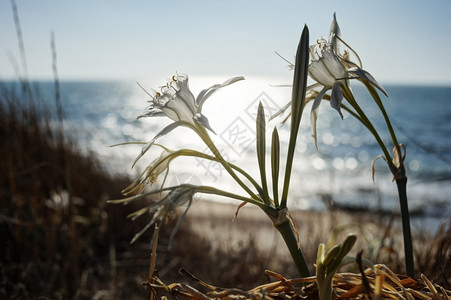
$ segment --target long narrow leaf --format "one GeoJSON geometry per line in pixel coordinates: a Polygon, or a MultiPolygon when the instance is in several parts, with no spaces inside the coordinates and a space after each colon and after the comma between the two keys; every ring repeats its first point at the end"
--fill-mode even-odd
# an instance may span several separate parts
{"type": "Polygon", "coordinates": [[[133,163],[132,168],[133,168],[141,157],[148,151],[158,138],[159,138],[167,134],[177,127],[182,126],[185,122],[180,121],[176,121],[168,125],[159,132],[158,131],[157,135],[142,148],[140,153],[133,163]]]}
{"type": "Polygon", "coordinates": [[[278,190],[278,182],[280,163],[280,145],[278,132],[276,126],[273,131],[272,137],[271,156],[272,175],[273,195],[275,207],[279,207],[278,190]]]}
{"type": "Polygon", "coordinates": [[[267,181],[266,176],[266,163],[265,159],[266,153],[266,126],[264,109],[262,104],[260,101],[258,108],[256,123],[256,144],[258,163],[260,172],[263,191],[263,195],[261,195],[266,205],[270,203],[268,193],[267,181]]]}
{"type": "MultiPolygon", "coordinates": [[[[382,101],[381,100],[374,86],[370,83],[366,81],[362,80],[361,80],[364,84],[368,90],[374,100],[378,106],[380,110],[383,115],[385,121],[389,132],[393,142],[395,146],[399,144],[396,135],[392,126],[389,118],[382,101]]],[[[388,97],[386,93],[384,94],[388,97]]]]}
{"type": "Polygon", "coordinates": [[[285,172],[284,183],[281,204],[281,208],[286,207],[292,167],[295,150],[297,136],[301,119],[303,109],[305,102],[305,96],[307,83],[309,52],[308,54],[309,46],[309,33],[308,28],[305,24],[301,37],[296,54],[295,69],[293,81],[292,100],[292,107],[291,105],[292,112],[291,127],[285,172]]]}

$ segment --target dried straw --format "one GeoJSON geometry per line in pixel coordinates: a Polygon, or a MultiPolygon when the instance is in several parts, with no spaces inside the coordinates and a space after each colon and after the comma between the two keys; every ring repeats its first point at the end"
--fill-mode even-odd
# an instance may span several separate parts
{"type": "MultiPolygon", "coordinates": [[[[389,268],[379,263],[374,269],[368,268],[362,274],[346,273],[336,274],[333,279],[333,299],[435,299],[451,299],[451,291],[432,283],[423,275],[417,280],[404,276],[394,274],[389,268]]],[[[266,275],[275,279],[276,281],[261,285],[246,291],[235,288],[222,288],[213,286],[197,278],[182,268],[179,272],[193,282],[199,284],[208,291],[204,293],[193,287],[183,283],[174,283],[166,286],[160,279],[154,277],[152,283],[147,282],[142,283],[152,290],[155,296],[161,299],[266,299],[318,299],[318,294],[315,277],[288,279],[272,271],[265,271],[266,275]]]]}

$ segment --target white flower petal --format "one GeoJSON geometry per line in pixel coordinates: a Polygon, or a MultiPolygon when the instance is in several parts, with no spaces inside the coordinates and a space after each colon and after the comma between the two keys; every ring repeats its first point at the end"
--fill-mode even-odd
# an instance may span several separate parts
{"type": "Polygon", "coordinates": [[[286,104],[273,115],[270,117],[268,121],[270,121],[277,117],[281,115],[290,107],[291,107],[291,101],[286,104]]]}
{"type": "Polygon", "coordinates": [[[331,107],[332,107],[337,110],[341,118],[343,119],[343,114],[342,114],[340,106],[343,99],[343,95],[340,87],[340,83],[338,82],[337,82],[333,85],[330,103],[331,107]]]}
{"type": "Polygon", "coordinates": [[[197,122],[207,129],[211,131],[215,134],[216,134],[214,130],[211,127],[207,118],[203,114],[199,113],[197,113],[196,115],[195,113],[194,120],[197,122]]]}
{"type": "Polygon", "coordinates": [[[156,117],[165,116],[165,115],[160,109],[152,108],[150,109],[146,110],[141,114],[137,116],[137,120],[138,119],[145,117],[156,117]]]}
{"type": "Polygon", "coordinates": [[[192,119],[193,119],[194,115],[196,112],[196,110],[192,110],[192,108],[190,104],[182,100],[184,99],[178,97],[174,97],[171,101],[167,102],[167,104],[162,108],[161,109],[168,117],[175,121],[183,121],[191,123],[193,123],[192,119]]]}
{"type": "Polygon", "coordinates": [[[312,61],[309,66],[309,75],[316,81],[321,84],[325,86],[332,87],[336,80],[345,78],[347,77],[347,73],[346,69],[337,56],[333,52],[329,43],[323,47],[321,51],[322,57],[315,61],[312,61]]]}
{"type": "Polygon", "coordinates": [[[163,129],[150,141],[141,149],[141,153],[138,156],[133,163],[132,168],[134,167],[134,166],[141,157],[148,151],[158,138],[165,135],[170,132],[177,127],[185,124],[185,122],[178,121],[170,124],[163,129]]]}
{"type": "MultiPolygon", "coordinates": [[[[277,117],[281,115],[290,107],[291,107],[291,101],[286,104],[273,115],[271,116],[270,117],[268,121],[270,121],[277,117]]],[[[318,83],[314,83],[306,88],[306,93],[312,92],[315,88],[318,88],[323,87],[322,85],[318,83]]],[[[306,100],[307,102],[308,95],[306,95],[306,100]]],[[[289,85],[290,87],[293,85],[289,85]]]]}
{"type": "Polygon", "coordinates": [[[224,83],[220,84],[216,84],[208,88],[201,91],[197,97],[196,102],[196,103],[198,107],[198,111],[200,111],[202,107],[204,102],[215,92],[219,89],[223,87],[227,86],[241,80],[244,80],[244,77],[240,76],[238,77],[234,77],[227,80],[224,83]]]}
{"type": "Polygon", "coordinates": [[[370,73],[362,69],[355,67],[348,69],[348,72],[356,76],[368,81],[377,88],[385,95],[388,97],[388,93],[386,91],[376,80],[370,73]]]}
{"type": "Polygon", "coordinates": [[[176,93],[178,97],[176,98],[182,100],[189,108],[192,112],[196,112],[196,107],[195,98],[191,91],[190,91],[188,82],[189,80],[188,75],[184,74],[180,74],[176,76],[175,80],[172,81],[172,85],[177,87],[176,88],[176,93]]]}
{"type": "Polygon", "coordinates": [[[319,93],[315,99],[312,108],[310,116],[311,128],[312,135],[315,147],[317,148],[317,135],[316,124],[319,111],[319,106],[321,102],[321,101],[325,94],[330,88],[326,87],[324,87],[319,93]]]}

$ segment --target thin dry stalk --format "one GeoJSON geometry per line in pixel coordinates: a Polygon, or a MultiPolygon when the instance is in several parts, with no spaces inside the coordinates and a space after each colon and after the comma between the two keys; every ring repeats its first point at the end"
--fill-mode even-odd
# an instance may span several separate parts
{"type": "MultiPolygon", "coordinates": [[[[333,279],[334,299],[361,299],[365,298],[376,299],[448,299],[451,292],[431,282],[423,274],[420,280],[415,280],[409,277],[394,274],[391,270],[384,265],[379,264],[373,269],[366,269],[362,274],[346,273],[336,274],[333,279]],[[367,283],[363,284],[363,277],[367,279],[367,283]]],[[[269,270],[264,273],[277,281],[261,285],[246,291],[235,288],[221,288],[213,286],[197,278],[185,270],[181,270],[181,274],[185,275],[188,279],[197,283],[206,288],[207,292],[202,292],[186,284],[177,283],[166,286],[159,279],[155,280],[161,284],[149,284],[157,295],[162,295],[174,299],[269,299],[306,299],[317,298],[316,277],[289,279],[269,270]]]]}

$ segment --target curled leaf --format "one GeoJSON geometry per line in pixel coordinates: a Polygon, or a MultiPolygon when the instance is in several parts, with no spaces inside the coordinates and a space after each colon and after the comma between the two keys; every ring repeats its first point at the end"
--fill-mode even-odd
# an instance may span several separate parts
{"type": "Polygon", "coordinates": [[[238,216],[239,210],[247,204],[248,203],[243,201],[238,207],[236,211],[232,220],[234,222],[238,216]]]}
{"type": "Polygon", "coordinates": [[[382,158],[385,160],[386,160],[384,156],[382,155],[380,155],[376,157],[372,160],[371,168],[372,170],[372,179],[374,184],[375,180],[374,177],[375,173],[375,169],[374,166],[377,159],[382,158]]]}

